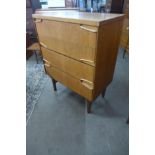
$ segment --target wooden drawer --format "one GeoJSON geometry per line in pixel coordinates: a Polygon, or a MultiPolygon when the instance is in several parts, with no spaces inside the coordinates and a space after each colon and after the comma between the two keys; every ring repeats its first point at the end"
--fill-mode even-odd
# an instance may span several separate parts
{"type": "Polygon", "coordinates": [[[42,47],[42,51],[43,57],[45,61],[46,62],[50,63],[50,65],[55,67],[71,75],[76,78],[80,79],[84,79],[92,82],[94,81],[94,67],[80,62],[76,60],[72,59],[60,54],[55,52],[42,47]]]}
{"type": "Polygon", "coordinates": [[[89,83],[85,83],[85,82],[75,78],[65,73],[54,67],[49,67],[48,64],[45,64],[45,66],[47,74],[49,74],[51,76],[57,81],[63,84],[72,90],[81,95],[90,101],[92,100],[92,98],[93,86],[88,84],[89,83]]]}
{"type": "Polygon", "coordinates": [[[38,34],[41,45],[52,50],[73,58],[84,62],[93,65],[95,64],[96,41],[97,39],[97,27],[91,26],[82,25],[63,22],[51,21],[39,19],[35,19],[38,34]]]}

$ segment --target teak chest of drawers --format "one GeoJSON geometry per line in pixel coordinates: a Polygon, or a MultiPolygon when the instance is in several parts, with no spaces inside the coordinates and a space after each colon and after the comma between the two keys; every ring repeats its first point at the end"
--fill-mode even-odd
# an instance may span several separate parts
{"type": "Polygon", "coordinates": [[[51,77],[54,84],[55,91],[56,89],[56,81],[58,81],[85,98],[87,102],[87,109],[90,113],[91,105],[92,101],[100,94],[104,96],[106,88],[112,80],[115,66],[119,43],[122,26],[123,16],[122,14],[114,14],[88,13],[73,11],[51,11],[37,14],[33,14],[34,22],[35,22],[44,62],[45,69],[47,74],[51,77]]]}

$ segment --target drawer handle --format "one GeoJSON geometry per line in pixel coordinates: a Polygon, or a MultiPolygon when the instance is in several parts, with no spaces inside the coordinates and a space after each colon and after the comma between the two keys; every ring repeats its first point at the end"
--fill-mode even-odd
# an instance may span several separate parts
{"type": "Polygon", "coordinates": [[[45,59],[42,60],[48,63],[51,63],[45,59]]]}
{"type": "Polygon", "coordinates": [[[34,22],[37,23],[42,22],[42,19],[35,19],[34,22]]]}
{"type": "Polygon", "coordinates": [[[93,90],[94,86],[93,87],[93,82],[89,81],[85,79],[80,79],[80,82],[86,87],[91,90],[93,90]]]}
{"type": "Polygon", "coordinates": [[[93,61],[92,60],[84,59],[80,59],[80,61],[90,64],[94,66],[95,66],[93,61]]]}
{"type": "Polygon", "coordinates": [[[80,25],[80,28],[94,33],[97,33],[97,30],[95,29],[88,28],[82,25],[80,25]]]}
{"type": "Polygon", "coordinates": [[[40,42],[40,45],[44,47],[44,48],[48,48],[47,47],[44,43],[40,42]]]}
{"type": "Polygon", "coordinates": [[[46,64],[45,62],[44,66],[48,67],[52,66],[50,64],[46,64]]]}
{"type": "Polygon", "coordinates": [[[44,63],[45,61],[44,66],[49,67],[51,66],[49,61],[48,61],[45,59],[43,59],[44,63]]]}

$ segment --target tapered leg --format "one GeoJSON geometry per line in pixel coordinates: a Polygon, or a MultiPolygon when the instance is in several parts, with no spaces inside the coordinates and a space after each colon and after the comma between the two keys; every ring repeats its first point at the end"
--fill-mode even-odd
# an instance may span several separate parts
{"type": "Polygon", "coordinates": [[[55,79],[51,78],[52,80],[54,91],[57,91],[56,84],[57,81],[55,79]]]}
{"type": "Polygon", "coordinates": [[[102,97],[104,98],[106,91],[106,87],[102,92],[102,97]]]}
{"type": "Polygon", "coordinates": [[[91,102],[87,100],[86,99],[87,109],[87,113],[91,113],[91,108],[92,102],[91,102]]]}
{"type": "Polygon", "coordinates": [[[124,59],[126,52],[126,50],[124,48],[123,55],[123,59],[124,59]]]}
{"type": "Polygon", "coordinates": [[[37,63],[38,65],[38,59],[36,51],[35,52],[34,51],[37,63]]]}

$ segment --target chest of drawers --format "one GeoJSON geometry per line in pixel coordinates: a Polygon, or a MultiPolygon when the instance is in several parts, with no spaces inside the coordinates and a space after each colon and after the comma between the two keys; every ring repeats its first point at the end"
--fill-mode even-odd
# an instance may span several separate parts
{"type": "Polygon", "coordinates": [[[105,92],[106,88],[110,83],[112,81],[116,60],[120,38],[121,31],[123,18],[123,14],[114,14],[88,13],[73,11],[53,11],[37,14],[33,14],[33,18],[36,25],[36,29],[38,34],[38,38],[40,43],[46,72],[52,79],[61,83],[82,96],[86,99],[87,103],[88,112],[90,112],[91,104],[94,99],[100,94],[105,92]]]}

